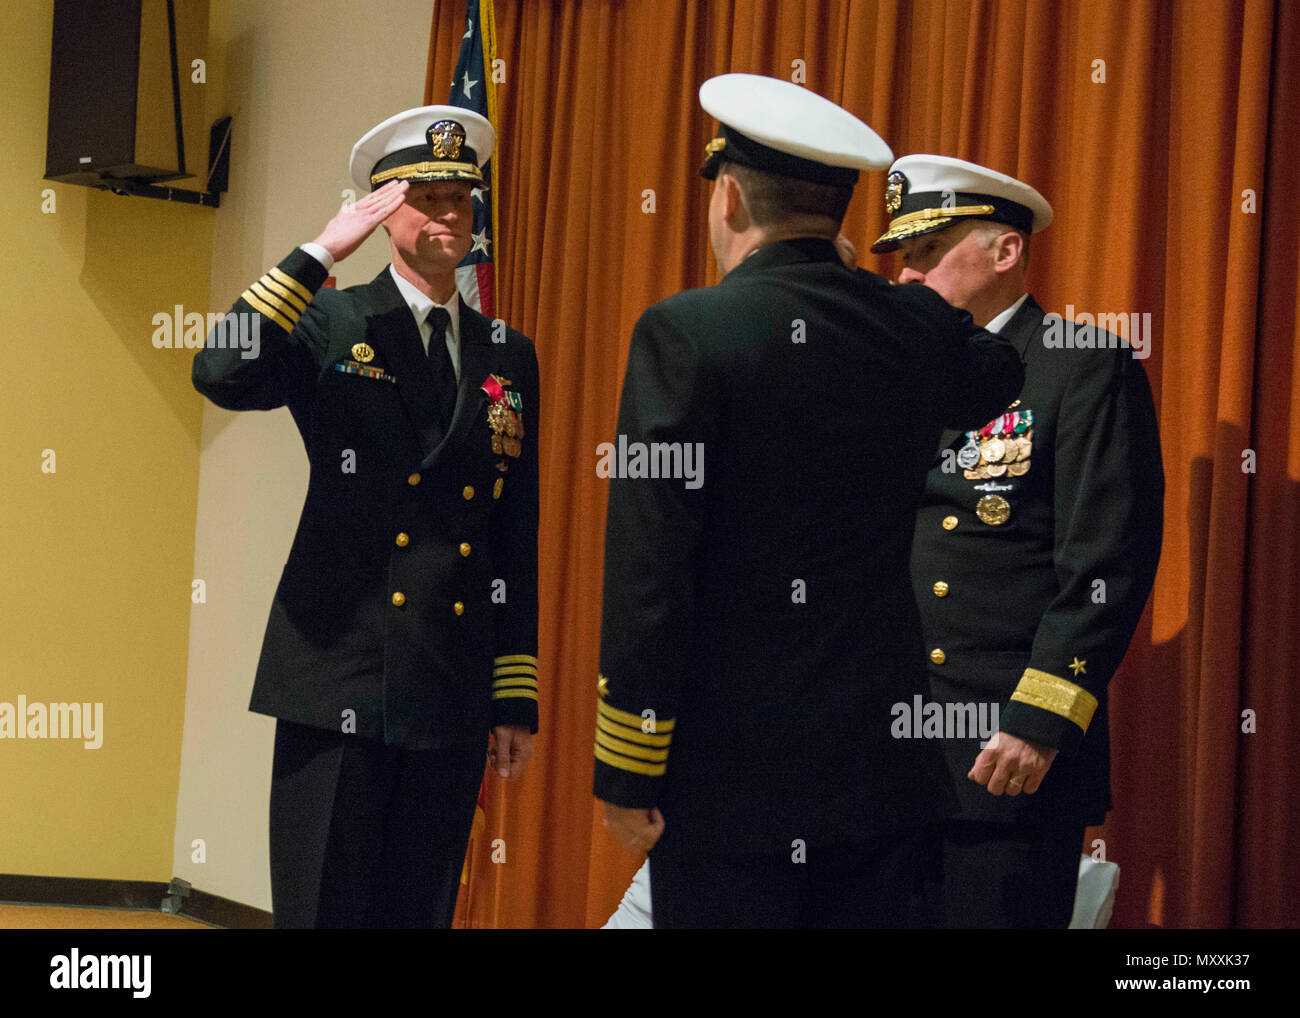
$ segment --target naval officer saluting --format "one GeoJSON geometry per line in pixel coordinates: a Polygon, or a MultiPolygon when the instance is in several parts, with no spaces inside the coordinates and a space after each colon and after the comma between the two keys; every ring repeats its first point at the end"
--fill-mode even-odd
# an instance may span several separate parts
{"type": "Polygon", "coordinates": [[[950,796],[937,746],[890,738],[891,707],[924,689],[921,632],[907,576],[914,513],[942,427],[974,427],[1011,401],[1022,383],[1019,356],[925,287],[900,286],[843,265],[834,243],[860,169],[884,168],[893,156],[874,131],[842,108],[790,82],[735,73],[704,82],[700,104],[722,122],[701,173],[712,182],[709,231],[722,282],[677,294],[647,309],[633,331],[617,429],[631,443],[702,449],[702,476],[612,477],[607,525],[594,788],[613,832],[630,847],[649,851],[655,926],[904,926],[927,843],[925,826],[946,814],[950,796]]]}
{"type": "Polygon", "coordinates": [[[193,385],[217,405],[234,410],[290,408],[310,461],[310,481],[299,527],[272,604],[250,708],[277,718],[270,824],[273,908],[277,927],[448,927],[490,736],[489,760],[503,777],[516,778],[528,761],[537,724],[537,671],[538,369],[532,342],[514,329],[494,338],[491,323],[457,296],[454,271],[471,246],[472,189],[485,187],[480,168],[493,151],[494,133],[488,120],[456,107],[430,106],[399,113],[368,132],[353,148],[350,173],[366,196],[334,217],[315,240],[294,251],[245,290],[230,312],[260,317],[261,354],[249,360],[216,344],[199,352],[193,364],[193,385]],[[334,263],[350,255],[381,224],[388,233],[393,262],[370,283],[338,291],[321,287],[334,263]]]}

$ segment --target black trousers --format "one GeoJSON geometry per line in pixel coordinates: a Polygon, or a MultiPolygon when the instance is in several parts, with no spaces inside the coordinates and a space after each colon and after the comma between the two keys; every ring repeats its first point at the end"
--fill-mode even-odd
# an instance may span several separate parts
{"type": "Polygon", "coordinates": [[[484,749],[410,751],[353,735],[277,721],[270,806],[270,860],[275,928],[448,928],[452,920],[478,792],[485,767],[486,738],[484,749]]]}
{"type": "Polygon", "coordinates": [[[904,830],[875,841],[808,848],[801,862],[788,853],[772,856],[674,857],[650,852],[650,877],[653,920],[656,928],[765,929],[834,928],[917,928],[931,925],[925,902],[926,889],[938,876],[942,831],[938,827],[904,830]]]}
{"type": "Polygon", "coordinates": [[[1073,910],[1085,825],[1040,826],[1028,827],[954,820],[945,829],[943,852],[943,885],[940,895],[948,929],[1068,929],[1073,910]]]}

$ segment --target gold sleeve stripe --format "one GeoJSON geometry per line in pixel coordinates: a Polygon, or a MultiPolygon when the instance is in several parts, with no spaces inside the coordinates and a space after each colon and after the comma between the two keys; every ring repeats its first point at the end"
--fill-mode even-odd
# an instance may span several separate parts
{"type": "Polygon", "coordinates": [[[294,327],[293,323],[289,321],[275,309],[265,303],[250,290],[246,290],[241,296],[243,300],[264,316],[274,322],[286,332],[292,332],[294,327]]]}
{"type": "Polygon", "coordinates": [[[657,734],[645,732],[612,722],[601,716],[597,716],[597,728],[613,736],[625,740],[651,746],[668,746],[672,738],[671,734],[657,734]]]}
{"type": "Polygon", "coordinates": [[[655,762],[661,762],[666,760],[668,755],[668,748],[653,749],[635,745],[612,737],[598,730],[596,734],[596,744],[624,756],[655,762]]]}
{"type": "Polygon", "coordinates": [[[494,665],[498,666],[510,664],[530,664],[536,668],[538,661],[536,656],[524,654],[497,656],[494,660],[494,665]]]}
{"type": "Polygon", "coordinates": [[[278,282],[268,275],[264,275],[258,282],[260,286],[264,287],[267,291],[280,297],[300,315],[305,310],[306,305],[296,293],[278,282]]]}
{"type": "Polygon", "coordinates": [[[538,694],[536,690],[526,689],[501,689],[503,690],[493,690],[492,699],[523,698],[538,700],[538,694]]]}
{"type": "Polygon", "coordinates": [[[287,319],[296,325],[300,313],[293,305],[277,296],[257,282],[250,287],[251,291],[258,296],[266,303],[280,311],[287,319]]]}
{"type": "Polygon", "coordinates": [[[1098,705],[1096,698],[1084,688],[1063,678],[1031,668],[1026,670],[1010,699],[1028,704],[1061,716],[1076,724],[1085,732],[1098,705]]]}
{"type": "Polygon", "coordinates": [[[496,666],[493,671],[493,676],[510,675],[526,675],[537,676],[537,670],[536,666],[518,665],[496,666]]]}
{"type": "MultiPolygon", "coordinates": [[[[598,713],[615,722],[633,727],[639,730],[646,719],[638,715],[617,709],[598,699],[598,713]]],[[[657,732],[668,732],[672,730],[675,724],[675,719],[655,719],[655,728],[657,732]]]]}
{"type": "Polygon", "coordinates": [[[305,304],[312,300],[313,294],[301,283],[277,267],[271,267],[268,275],[300,296],[305,304]]]}
{"type": "Polygon", "coordinates": [[[493,683],[493,689],[518,688],[524,688],[536,690],[539,688],[536,681],[516,680],[498,680],[493,683]]]}
{"type": "Polygon", "coordinates": [[[596,759],[608,765],[626,771],[651,776],[662,776],[666,770],[666,763],[652,764],[619,756],[608,751],[599,745],[595,745],[594,750],[596,759]]]}

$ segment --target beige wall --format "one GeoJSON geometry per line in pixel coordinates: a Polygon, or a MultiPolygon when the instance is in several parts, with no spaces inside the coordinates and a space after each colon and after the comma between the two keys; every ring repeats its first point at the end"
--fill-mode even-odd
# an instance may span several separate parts
{"type": "Polygon", "coordinates": [[[102,746],[60,739],[0,739],[0,873],[157,880],[170,877],[184,701],[201,410],[189,383],[191,352],[153,348],[153,315],[178,303],[193,310],[208,306],[213,211],[43,181],[49,81],[52,4],[6,4],[0,36],[0,79],[5,103],[0,125],[0,264],[7,291],[0,305],[0,337],[5,353],[0,383],[4,468],[0,489],[0,709],[24,696],[30,701],[102,703],[102,746]],[[54,473],[41,470],[46,449],[54,451],[54,473]],[[41,211],[47,187],[54,211],[41,211]]]}
{"type": "MultiPolygon", "coordinates": [[[[189,668],[172,871],[202,890],[270,909],[266,826],[274,721],[246,711],[269,605],[295,529],[306,487],[307,461],[288,411],[236,414],[203,406],[193,573],[207,585],[207,602],[192,607],[189,631],[189,668]],[[195,839],[203,840],[206,862],[193,862],[195,839]]],[[[221,112],[235,115],[230,193],[215,217],[211,276],[212,310],[226,310],[248,283],[322,228],[343,200],[350,147],[365,130],[395,112],[422,103],[433,5],[429,0],[388,0],[382,5],[344,0],[306,2],[230,0],[214,4],[211,38],[225,41],[213,62],[223,69],[211,81],[221,112]]],[[[382,232],[335,270],[340,287],[367,281],[388,262],[388,248],[382,232]]],[[[185,405],[197,414],[200,397],[190,392],[185,405]]]]}

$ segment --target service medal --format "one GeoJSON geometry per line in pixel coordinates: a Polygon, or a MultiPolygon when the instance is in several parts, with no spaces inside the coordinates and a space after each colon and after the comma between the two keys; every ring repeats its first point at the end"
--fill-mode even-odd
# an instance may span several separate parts
{"type": "Polygon", "coordinates": [[[1014,477],[1020,477],[1027,473],[1030,467],[1030,459],[1022,459],[1008,465],[1007,470],[1008,475],[1014,477]]]}
{"type": "Polygon", "coordinates": [[[1003,457],[1005,453],[1005,444],[1001,439],[993,438],[985,443],[982,451],[985,459],[991,464],[999,462],[1003,457]]]}
{"type": "Polygon", "coordinates": [[[1006,499],[998,495],[984,495],[976,505],[976,514],[981,521],[992,526],[998,526],[1003,524],[1009,519],[1010,511],[1010,505],[1006,499]]]}
{"type": "Polygon", "coordinates": [[[959,466],[966,470],[970,470],[978,465],[980,457],[980,451],[978,446],[973,439],[969,439],[967,444],[958,451],[956,457],[956,461],[959,466]]]}

